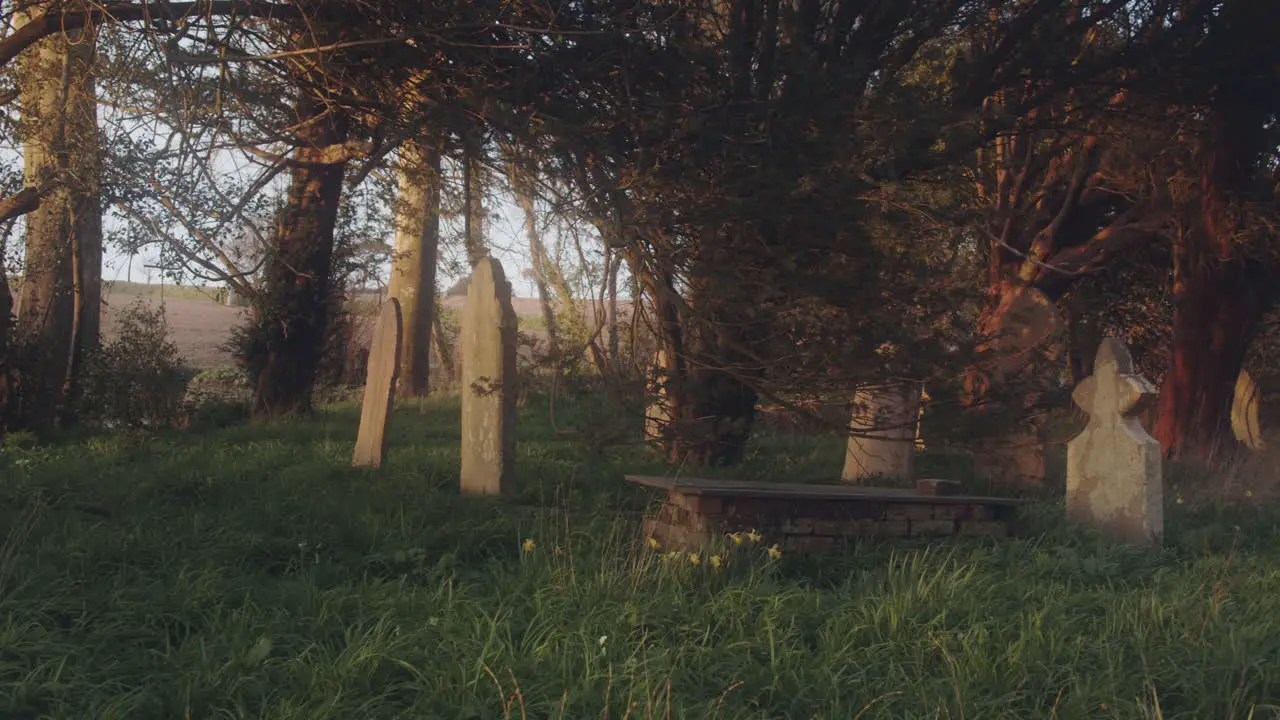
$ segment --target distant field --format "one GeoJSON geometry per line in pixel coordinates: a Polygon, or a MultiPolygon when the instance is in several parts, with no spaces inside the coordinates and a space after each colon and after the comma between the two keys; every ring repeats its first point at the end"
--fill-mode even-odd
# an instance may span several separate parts
{"type": "MultiPolygon", "coordinates": [[[[197,369],[205,369],[232,363],[232,356],[221,348],[233,327],[243,322],[245,308],[228,307],[215,301],[216,288],[116,282],[107,285],[103,315],[104,337],[109,340],[115,331],[117,319],[122,309],[139,297],[155,305],[163,302],[172,337],[186,363],[197,369]]],[[[538,332],[543,329],[538,300],[526,298],[514,298],[513,305],[524,331],[538,332]]],[[[465,302],[465,297],[451,296],[442,299],[442,305],[460,312],[465,302]]],[[[377,297],[368,296],[359,298],[358,303],[376,302],[377,297]]],[[[620,304],[620,315],[625,317],[630,304],[620,304]]]]}
{"type": "Polygon", "coordinates": [[[219,347],[226,342],[232,328],[243,321],[245,308],[228,307],[213,301],[216,289],[190,287],[149,285],[133,283],[112,283],[105,292],[105,307],[103,313],[104,339],[110,339],[114,334],[119,313],[136,298],[142,298],[153,304],[164,303],[166,317],[172,337],[186,363],[199,370],[232,363],[231,355],[219,347]]]}

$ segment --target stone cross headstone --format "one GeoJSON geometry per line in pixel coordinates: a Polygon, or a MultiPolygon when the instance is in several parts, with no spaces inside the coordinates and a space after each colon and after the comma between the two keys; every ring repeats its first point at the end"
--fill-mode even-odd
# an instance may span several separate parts
{"type": "Polygon", "coordinates": [[[387,428],[394,405],[393,396],[400,369],[400,357],[402,341],[402,320],[400,304],[392,297],[381,309],[373,334],[367,369],[360,423],[352,462],[353,466],[380,467],[385,459],[387,444],[387,428]]]}
{"type": "Polygon", "coordinates": [[[1068,518],[1072,521],[1093,526],[1111,538],[1142,544],[1160,543],[1163,535],[1163,495],[1160,445],[1141,425],[1137,415],[1156,398],[1156,390],[1148,381],[1135,374],[1132,358],[1124,344],[1116,338],[1105,338],[1098,349],[1093,374],[1074,388],[1073,399],[1090,417],[1083,431],[1068,443],[1066,501],[1068,518]]]}
{"type": "Polygon", "coordinates": [[[860,435],[851,435],[848,440],[842,478],[846,482],[858,482],[877,475],[898,478],[910,478],[913,472],[913,462],[919,416],[922,385],[914,383],[895,383],[887,385],[861,389],[856,393],[850,430],[860,435]]]}
{"type": "Polygon", "coordinates": [[[659,349],[656,354],[653,366],[650,371],[647,386],[647,390],[650,402],[645,411],[644,434],[645,440],[649,442],[656,442],[663,438],[664,431],[669,420],[669,411],[667,405],[667,396],[665,387],[666,355],[665,350],[659,349]]]}
{"type": "Polygon", "coordinates": [[[496,495],[509,491],[512,482],[515,446],[517,319],[512,306],[511,291],[499,260],[484,257],[474,268],[469,282],[461,329],[462,374],[461,459],[460,485],[462,493],[496,495]]]}
{"type": "Polygon", "coordinates": [[[1247,370],[1241,370],[1235,386],[1231,417],[1231,422],[1234,434],[1238,441],[1251,450],[1260,451],[1266,449],[1262,436],[1259,418],[1260,394],[1259,389],[1247,370]]]}

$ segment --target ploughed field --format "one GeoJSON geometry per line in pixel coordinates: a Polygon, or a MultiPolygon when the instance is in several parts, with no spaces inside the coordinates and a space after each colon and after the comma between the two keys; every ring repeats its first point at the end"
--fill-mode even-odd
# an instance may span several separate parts
{"type": "MultiPolygon", "coordinates": [[[[458,406],[454,397],[396,411],[387,464],[380,472],[349,467],[358,409],[334,407],[312,423],[242,426],[204,433],[106,436],[35,448],[16,436],[0,457],[0,718],[196,718],[563,718],[604,717],[843,718],[969,717],[1274,718],[1280,701],[1280,513],[1251,506],[1197,510],[1170,501],[1166,549],[1151,552],[1109,546],[1063,525],[1053,503],[1032,506],[1028,538],[865,543],[847,555],[807,558],[774,552],[772,537],[740,537],[694,557],[639,542],[640,519],[662,493],[622,482],[625,473],[662,474],[663,466],[634,444],[600,452],[552,432],[543,400],[535,398],[521,409],[518,492],[503,501],[457,496],[458,406]]],[[[741,478],[808,481],[839,476],[840,442],[780,436],[756,439],[741,478]]],[[[618,419],[617,408],[602,399],[562,399],[556,405],[560,428],[592,427],[618,419]]]]}
{"type": "MultiPolygon", "coordinates": [[[[103,314],[104,339],[111,340],[120,312],[137,297],[157,305],[163,302],[170,340],[174,343],[185,364],[198,371],[234,363],[231,354],[222,348],[234,327],[244,322],[245,308],[226,306],[215,301],[213,289],[151,285],[119,282],[107,287],[103,314]]],[[[537,335],[544,333],[538,300],[529,298],[515,298],[512,303],[524,331],[537,335]]],[[[463,296],[442,297],[442,306],[460,314],[465,301],[463,296]]],[[[619,312],[623,314],[629,309],[624,302],[619,312]]],[[[371,326],[371,315],[365,324],[371,326]]],[[[366,336],[369,328],[362,327],[366,336]]]]}

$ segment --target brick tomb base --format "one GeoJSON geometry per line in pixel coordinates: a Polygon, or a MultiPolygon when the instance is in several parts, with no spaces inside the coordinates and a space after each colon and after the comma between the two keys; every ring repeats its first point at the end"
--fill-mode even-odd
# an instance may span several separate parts
{"type": "Polygon", "coordinates": [[[956,485],[948,481],[921,480],[916,490],[840,485],[817,485],[638,476],[625,476],[628,482],[665,489],[668,494],[656,517],[644,521],[643,533],[669,549],[696,549],[728,533],[756,530],[784,549],[795,551],[823,550],[843,541],[861,538],[899,538],[965,535],[1005,536],[1016,533],[1017,508],[1026,501],[1009,498],[975,497],[953,494],[956,485]]]}

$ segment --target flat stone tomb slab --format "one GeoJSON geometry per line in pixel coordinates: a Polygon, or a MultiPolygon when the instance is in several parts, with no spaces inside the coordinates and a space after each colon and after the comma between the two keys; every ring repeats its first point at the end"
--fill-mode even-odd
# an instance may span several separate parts
{"type": "Polygon", "coordinates": [[[969,535],[1008,536],[1017,532],[1017,509],[1027,501],[1011,498],[927,494],[936,480],[919,490],[839,485],[797,484],[627,475],[628,482],[667,490],[667,496],[656,516],[645,521],[642,531],[666,549],[697,549],[728,533],[756,530],[771,544],[777,542],[784,550],[815,551],[829,549],[858,538],[900,538],[969,535]]]}

